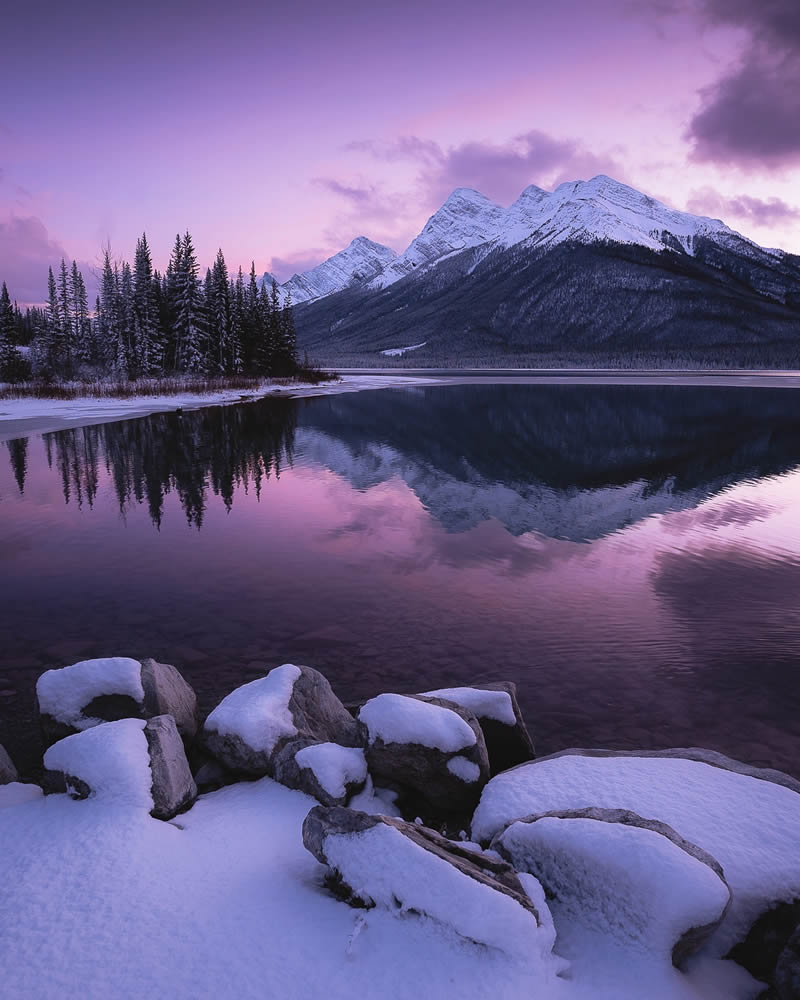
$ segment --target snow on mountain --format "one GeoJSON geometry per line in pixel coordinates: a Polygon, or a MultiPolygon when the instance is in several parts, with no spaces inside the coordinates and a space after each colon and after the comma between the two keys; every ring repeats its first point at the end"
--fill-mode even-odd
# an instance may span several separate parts
{"type": "Polygon", "coordinates": [[[387,287],[418,268],[422,269],[456,252],[486,243],[501,234],[506,220],[507,211],[478,192],[468,188],[457,188],[447,199],[440,209],[430,217],[422,231],[412,242],[408,248],[372,279],[368,287],[376,289],[387,287]]]}
{"type": "Polygon", "coordinates": [[[307,302],[340,291],[353,284],[358,284],[370,279],[380,272],[395,259],[396,253],[390,248],[370,240],[363,236],[359,236],[351,242],[349,246],[314,268],[301,274],[295,274],[280,286],[283,294],[290,293],[293,303],[307,302]]]}

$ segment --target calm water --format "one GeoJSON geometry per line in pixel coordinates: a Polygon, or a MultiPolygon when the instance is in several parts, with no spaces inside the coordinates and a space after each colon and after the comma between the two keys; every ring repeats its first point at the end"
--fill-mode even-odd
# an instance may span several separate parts
{"type": "Polygon", "coordinates": [[[345,700],[491,679],[514,678],[540,753],[574,745],[662,747],[699,744],[800,775],[800,392],[772,389],[523,385],[451,385],[261,403],[140,419],[37,436],[0,445],[0,740],[28,765],[34,761],[33,680],[45,668],[96,655],[150,655],[174,663],[188,676],[207,710],[231,688],[288,659],[321,668],[345,700]]]}

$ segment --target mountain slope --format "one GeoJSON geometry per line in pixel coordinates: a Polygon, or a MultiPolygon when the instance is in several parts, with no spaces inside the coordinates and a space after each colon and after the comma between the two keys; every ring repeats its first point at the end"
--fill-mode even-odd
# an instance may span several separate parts
{"type": "Polygon", "coordinates": [[[396,258],[395,252],[386,246],[372,241],[361,235],[351,242],[349,246],[309,271],[294,275],[280,286],[283,294],[290,293],[293,302],[298,303],[314,300],[368,280],[380,272],[396,258]]]}

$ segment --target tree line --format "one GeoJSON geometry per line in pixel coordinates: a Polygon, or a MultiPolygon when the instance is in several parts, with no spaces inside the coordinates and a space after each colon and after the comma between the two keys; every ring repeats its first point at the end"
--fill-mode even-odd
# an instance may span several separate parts
{"type": "Polygon", "coordinates": [[[246,279],[240,267],[236,276],[230,275],[221,249],[202,280],[189,231],[177,237],[164,275],[153,267],[151,251],[145,234],[138,240],[132,267],[128,261],[113,262],[109,250],[104,251],[99,293],[90,311],[85,281],[76,261],[69,266],[63,258],[56,274],[49,268],[46,306],[21,310],[11,302],[5,282],[0,291],[0,380],[19,381],[30,376],[43,379],[72,378],[102,372],[122,381],[165,375],[219,376],[241,374],[289,376],[297,370],[295,325],[290,297],[282,299],[275,281],[269,289],[257,280],[254,262],[246,279]],[[17,345],[30,345],[27,360],[21,357],[17,345]]]}

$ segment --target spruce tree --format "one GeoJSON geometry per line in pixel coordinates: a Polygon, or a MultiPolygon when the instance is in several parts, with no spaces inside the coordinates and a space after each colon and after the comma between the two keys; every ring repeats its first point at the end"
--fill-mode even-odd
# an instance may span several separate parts
{"type": "Polygon", "coordinates": [[[132,303],[134,330],[134,342],[133,346],[134,368],[136,375],[148,375],[157,373],[161,369],[163,362],[163,346],[158,335],[157,314],[153,282],[152,258],[145,234],[137,242],[134,261],[133,278],[133,298],[132,303]]]}
{"type": "Polygon", "coordinates": [[[177,355],[176,368],[181,371],[201,375],[205,370],[205,337],[202,296],[197,277],[198,268],[191,237],[187,230],[181,242],[180,273],[179,282],[180,294],[179,309],[176,324],[177,355]]]}
{"type": "Polygon", "coordinates": [[[87,362],[91,360],[90,330],[87,294],[83,277],[75,261],[73,260],[70,277],[71,322],[70,327],[70,343],[72,356],[78,361],[87,362]]]}
{"type": "Polygon", "coordinates": [[[60,268],[58,282],[59,327],[54,352],[55,373],[69,378],[72,373],[72,333],[71,300],[67,266],[64,258],[62,258],[60,268]]]}
{"type": "Polygon", "coordinates": [[[0,381],[11,381],[16,379],[19,367],[17,363],[18,353],[16,349],[16,335],[13,309],[5,281],[0,290],[0,381]]]}

